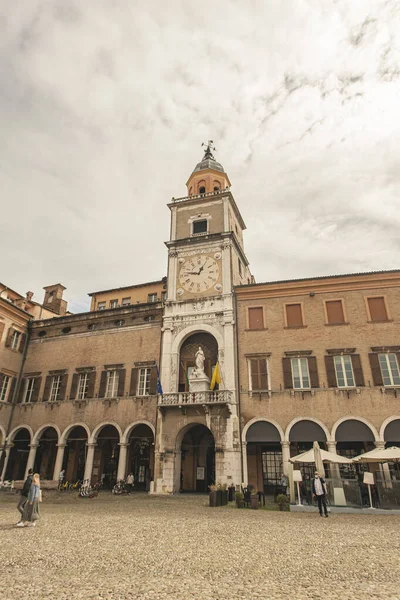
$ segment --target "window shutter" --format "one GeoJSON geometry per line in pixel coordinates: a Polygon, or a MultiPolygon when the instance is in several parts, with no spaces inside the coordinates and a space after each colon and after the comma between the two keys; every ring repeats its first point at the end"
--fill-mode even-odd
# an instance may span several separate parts
{"type": "Polygon", "coordinates": [[[52,380],[52,376],[48,375],[46,378],[45,383],[43,397],[43,401],[49,401],[50,396],[51,384],[52,380]]]}
{"type": "Polygon", "coordinates": [[[61,380],[60,384],[59,395],[58,397],[59,401],[63,401],[65,399],[66,391],[68,380],[68,374],[65,374],[61,376],[61,380]]]}
{"type": "Polygon", "coordinates": [[[31,402],[36,402],[38,401],[39,393],[41,385],[42,378],[41,376],[36,378],[35,378],[33,391],[32,394],[31,398],[31,402]]]}
{"type": "Polygon", "coordinates": [[[157,392],[157,371],[156,367],[152,367],[151,369],[150,378],[150,383],[149,394],[154,396],[157,392]]]}
{"type": "Polygon", "coordinates": [[[259,385],[258,370],[258,360],[254,359],[251,359],[250,362],[251,374],[252,390],[258,390],[260,389],[259,385]]]}
{"type": "Polygon", "coordinates": [[[368,302],[371,321],[385,321],[388,319],[384,299],[383,297],[378,297],[374,298],[368,298],[368,302]]]}
{"type": "Polygon", "coordinates": [[[11,339],[14,331],[12,327],[10,327],[8,331],[5,343],[6,348],[7,347],[11,347],[11,339]]]}
{"type": "Polygon", "coordinates": [[[26,334],[24,333],[22,333],[21,336],[18,350],[22,353],[24,350],[25,343],[26,339],[26,334]]]}
{"type": "Polygon", "coordinates": [[[139,369],[137,368],[132,368],[131,372],[130,391],[130,396],[135,396],[137,395],[137,391],[138,373],[139,369]]]}
{"type": "Polygon", "coordinates": [[[107,372],[106,370],[101,372],[100,384],[99,395],[100,398],[104,398],[105,396],[106,387],[107,381],[107,372]]]}
{"type": "Polygon", "coordinates": [[[88,373],[88,381],[87,394],[87,398],[92,398],[94,397],[94,393],[96,377],[96,371],[92,371],[88,373]]]}
{"type": "Polygon", "coordinates": [[[288,327],[303,326],[303,319],[302,315],[301,304],[291,304],[286,306],[286,313],[287,325],[288,327]]]}
{"type": "Polygon", "coordinates": [[[5,327],[5,323],[4,322],[0,322],[0,341],[1,341],[5,327]]]}
{"type": "Polygon", "coordinates": [[[4,374],[2,373],[0,373],[0,391],[3,383],[4,378],[4,374]]]}
{"type": "Polygon", "coordinates": [[[337,387],[337,382],[336,373],[334,365],[334,358],[335,357],[327,355],[329,356],[325,356],[325,362],[327,377],[327,381],[328,387],[337,387]]]}
{"type": "Polygon", "coordinates": [[[8,398],[8,402],[12,403],[13,401],[13,397],[15,389],[16,383],[16,377],[12,377],[11,380],[10,390],[9,393],[8,398]]]}
{"type": "Polygon", "coordinates": [[[260,376],[261,389],[263,390],[267,390],[268,388],[267,364],[267,362],[265,358],[259,360],[260,376]]]}
{"type": "Polygon", "coordinates": [[[250,329],[264,329],[263,308],[261,307],[255,307],[253,308],[248,308],[249,328],[250,329]]]}
{"type": "Polygon", "coordinates": [[[344,323],[344,313],[341,299],[335,301],[326,301],[327,320],[329,324],[333,324],[344,323]]]}
{"type": "Polygon", "coordinates": [[[22,403],[23,401],[26,388],[26,385],[27,379],[23,378],[24,379],[21,379],[19,391],[17,401],[17,403],[22,403]]]}
{"type": "Polygon", "coordinates": [[[293,389],[292,371],[291,366],[291,359],[286,357],[282,359],[283,368],[284,384],[285,389],[293,389]]]}
{"type": "Polygon", "coordinates": [[[118,383],[118,397],[124,397],[125,389],[126,369],[122,369],[118,371],[119,376],[118,383]]]}
{"type": "Polygon", "coordinates": [[[382,386],[383,384],[383,380],[379,362],[378,354],[372,353],[370,353],[369,356],[370,363],[372,374],[373,381],[375,386],[382,386]]]}
{"type": "Polygon", "coordinates": [[[319,388],[319,383],[317,365],[317,361],[316,357],[308,357],[308,363],[310,378],[310,383],[312,388],[319,388]]]}
{"type": "Polygon", "coordinates": [[[259,390],[264,390],[268,389],[268,381],[267,372],[266,359],[264,358],[262,359],[251,359],[250,363],[251,365],[251,372],[252,390],[256,391],[259,390]]]}
{"type": "Polygon", "coordinates": [[[77,396],[78,386],[79,379],[79,375],[78,373],[74,373],[72,377],[72,382],[70,392],[70,399],[74,400],[77,396]]]}
{"type": "Polygon", "coordinates": [[[360,355],[358,354],[355,354],[351,355],[352,364],[356,386],[365,386],[364,378],[362,369],[361,364],[360,355]]]}

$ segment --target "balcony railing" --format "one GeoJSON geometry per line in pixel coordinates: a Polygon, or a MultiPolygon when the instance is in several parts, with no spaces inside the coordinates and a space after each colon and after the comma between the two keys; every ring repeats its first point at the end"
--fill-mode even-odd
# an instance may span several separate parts
{"type": "Polygon", "coordinates": [[[233,393],[228,390],[221,390],[219,391],[189,392],[170,393],[159,395],[158,406],[183,406],[200,404],[198,405],[219,404],[232,404],[233,400],[233,393]]]}
{"type": "Polygon", "coordinates": [[[193,195],[177,198],[173,197],[170,202],[177,203],[182,202],[187,200],[200,199],[230,192],[230,188],[226,187],[225,189],[219,190],[198,194],[191,194],[193,195]]]}

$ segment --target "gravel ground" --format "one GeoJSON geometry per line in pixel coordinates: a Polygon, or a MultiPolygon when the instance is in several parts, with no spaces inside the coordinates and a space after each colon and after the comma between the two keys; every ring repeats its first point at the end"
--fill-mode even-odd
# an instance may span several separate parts
{"type": "Polygon", "coordinates": [[[5,600],[80,599],[91,600],[168,599],[179,600],[294,599],[299,600],[320,599],[363,600],[367,598],[400,600],[400,520],[397,516],[335,515],[325,519],[316,514],[290,513],[222,507],[210,509],[205,496],[151,497],[139,494],[128,497],[117,497],[104,493],[95,499],[79,499],[74,496],[45,496],[41,508],[42,517],[36,528],[15,528],[17,496],[0,495],[0,597],[5,600]]]}

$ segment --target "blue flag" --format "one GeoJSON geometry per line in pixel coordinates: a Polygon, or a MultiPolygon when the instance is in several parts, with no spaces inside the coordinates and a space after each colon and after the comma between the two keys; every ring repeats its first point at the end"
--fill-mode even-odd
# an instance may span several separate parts
{"type": "Polygon", "coordinates": [[[157,393],[159,394],[163,394],[163,391],[161,383],[159,369],[157,364],[156,363],[157,375],[157,393]]]}

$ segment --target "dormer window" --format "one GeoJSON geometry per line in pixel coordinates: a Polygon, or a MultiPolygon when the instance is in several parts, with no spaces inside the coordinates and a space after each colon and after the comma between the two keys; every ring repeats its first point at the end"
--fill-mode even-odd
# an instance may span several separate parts
{"type": "Polygon", "coordinates": [[[219,192],[220,190],[221,189],[217,186],[214,186],[214,192],[219,192]]]}
{"type": "Polygon", "coordinates": [[[208,223],[207,219],[201,219],[203,220],[198,220],[193,222],[192,227],[193,225],[193,229],[192,231],[193,235],[207,233],[208,229],[208,223]]]}
{"type": "Polygon", "coordinates": [[[199,193],[201,194],[205,194],[206,193],[206,189],[205,186],[201,186],[199,189],[199,193]]]}

